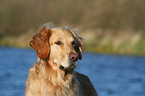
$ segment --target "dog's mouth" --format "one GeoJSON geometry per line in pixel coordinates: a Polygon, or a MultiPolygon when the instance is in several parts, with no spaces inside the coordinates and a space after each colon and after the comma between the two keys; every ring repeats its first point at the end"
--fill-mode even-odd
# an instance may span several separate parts
{"type": "Polygon", "coordinates": [[[76,68],[77,64],[77,62],[79,59],[79,55],[76,53],[70,53],[69,56],[70,57],[66,59],[68,60],[64,60],[59,66],[60,69],[72,69],[76,68]]]}
{"type": "Polygon", "coordinates": [[[69,61],[70,65],[69,63],[69,66],[65,67],[62,65],[59,66],[60,69],[73,69],[77,67],[77,62],[75,61],[69,61]]]}

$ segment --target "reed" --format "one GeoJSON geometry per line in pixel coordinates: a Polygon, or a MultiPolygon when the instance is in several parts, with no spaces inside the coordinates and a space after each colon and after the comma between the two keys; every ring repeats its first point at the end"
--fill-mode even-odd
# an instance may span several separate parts
{"type": "Polygon", "coordinates": [[[52,22],[58,26],[64,26],[68,25],[82,29],[80,32],[87,41],[87,45],[85,50],[90,51],[104,53],[130,54],[143,55],[145,54],[145,43],[144,45],[145,40],[143,36],[145,36],[145,26],[144,28],[145,22],[145,11],[144,13],[145,8],[144,3],[145,5],[145,0],[89,0],[0,0],[0,19],[1,17],[0,24],[0,46],[27,47],[29,46],[29,41],[34,34],[36,33],[40,26],[47,22],[52,22]]]}
{"type": "MultiPolygon", "coordinates": [[[[118,34],[114,34],[110,31],[112,30],[107,30],[103,31],[99,29],[98,30],[88,31],[80,31],[79,34],[84,38],[85,42],[85,46],[84,48],[86,52],[92,52],[103,53],[120,54],[125,55],[123,54],[132,55],[145,55],[145,37],[144,39],[145,34],[141,33],[143,32],[138,32],[135,34],[134,34],[128,30],[123,30],[119,32],[116,33],[118,34]],[[121,33],[125,32],[124,33],[124,34],[121,33]]],[[[0,45],[3,46],[9,46],[23,48],[30,48],[29,43],[29,42],[35,33],[36,35],[36,31],[32,30],[29,32],[16,37],[8,36],[0,40],[0,45]]]]}
{"type": "Polygon", "coordinates": [[[98,30],[94,31],[96,30],[92,31],[81,33],[84,37],[86,41],[86,45],[85,50],[91,52],[105,53],[118,54],[136,55],[145,55],[145,37],[144,39],[145,34],[142,32],[137,32],[136,34],[132,33],[132,30],[123,30],[116,33],[118,34],[114,34],[110,31],[112,30],[105,30],[105,32],[100,30],[98,30]],[[123,33],[125,34],[122,34],[123,33]]]}

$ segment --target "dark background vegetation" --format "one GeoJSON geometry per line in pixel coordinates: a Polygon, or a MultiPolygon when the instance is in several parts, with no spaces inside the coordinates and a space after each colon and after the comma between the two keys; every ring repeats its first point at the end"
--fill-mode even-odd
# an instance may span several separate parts
{"type": "Polygon", "coordinates": [[[145,37],[144,39],[145,33],[145,0],[0,0],[0,45],[2,46],[25,47],[29,47],[28,43],[31,38],[39,29],[44,23],[48,22],[52,22],[58,26],[65,26],[69,25],[72,27],[76,27],[80,29],[79,32],[86,40],[87,44],[86,50],[89,51],[105,53],[111,53],[141,55],[145,54],[144,47],[145,49],[145,37]]]}
{"type": "Polygon", "coordinates": [[[142,55],[145,56],[145,0],[0,0],[0,96],[24,96],[26,78],[28,75],[28,69],[33,66],[33,63],[37,61],[36,54],[34,51],[25,49],[18,49],[21,48],[30,48],[29,43],[32,37],[39,31],[41,27],[44,23],[51,22],[57,26],[64,27],[69,25],[70,28],[78,28],[78,33],[84,38],[85,44],[85,49],[88,53],[83,54],[83,60],[78,64],[77,71],[86,75],[89,77],[96,89],[96,90],[100,96],[145,96],[145,59],[141,55],[142,55]],[[131,56],[109,55],[108,54],[139,55],[139,56],[131,56]],[[92,54],[93,52],[102,53],[102,54],[92,54]],[[17,47],[15,48],[6,48],[8,47],[17,47]],[[103,53],[107,53],[106,55],[103,53]]]}

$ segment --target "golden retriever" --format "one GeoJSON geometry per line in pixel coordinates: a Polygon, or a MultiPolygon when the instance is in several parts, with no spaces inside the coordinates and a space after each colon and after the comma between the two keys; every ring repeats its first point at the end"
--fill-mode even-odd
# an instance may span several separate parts
{"type": "Polygon", "coordinates": [[[67,28],[59,27],[52,27],[44,25],[41,29],[40,32],[33,36],[32,40],[30,41],[30,45],[36,52],[38,57],[38,61],[37,62],[29,71],[29,75],[27,79],[26,85],[25,96],[97,96],[97,94],[92,84],[88,78],[88,77],[79,73],[74,71],[74,69],[77,65],[77,61],[78,59],[82,59],[82,55],[81,54],[83,43],[82,44],[82,39],[72,30],[67,28]]]}

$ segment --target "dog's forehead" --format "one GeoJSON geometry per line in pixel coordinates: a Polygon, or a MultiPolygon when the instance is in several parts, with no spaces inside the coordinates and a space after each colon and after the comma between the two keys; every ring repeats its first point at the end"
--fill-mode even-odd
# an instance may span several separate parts
{"type": "Polygon", "coordinates": [[[59,27],[57,28],[53,28],[52,31],[52,35],[53,37],[62,39],[67,38],[71,38],[69,39],[73,38],[73,36],[70,30],[68,29],[63,28],[59,27]]]}

